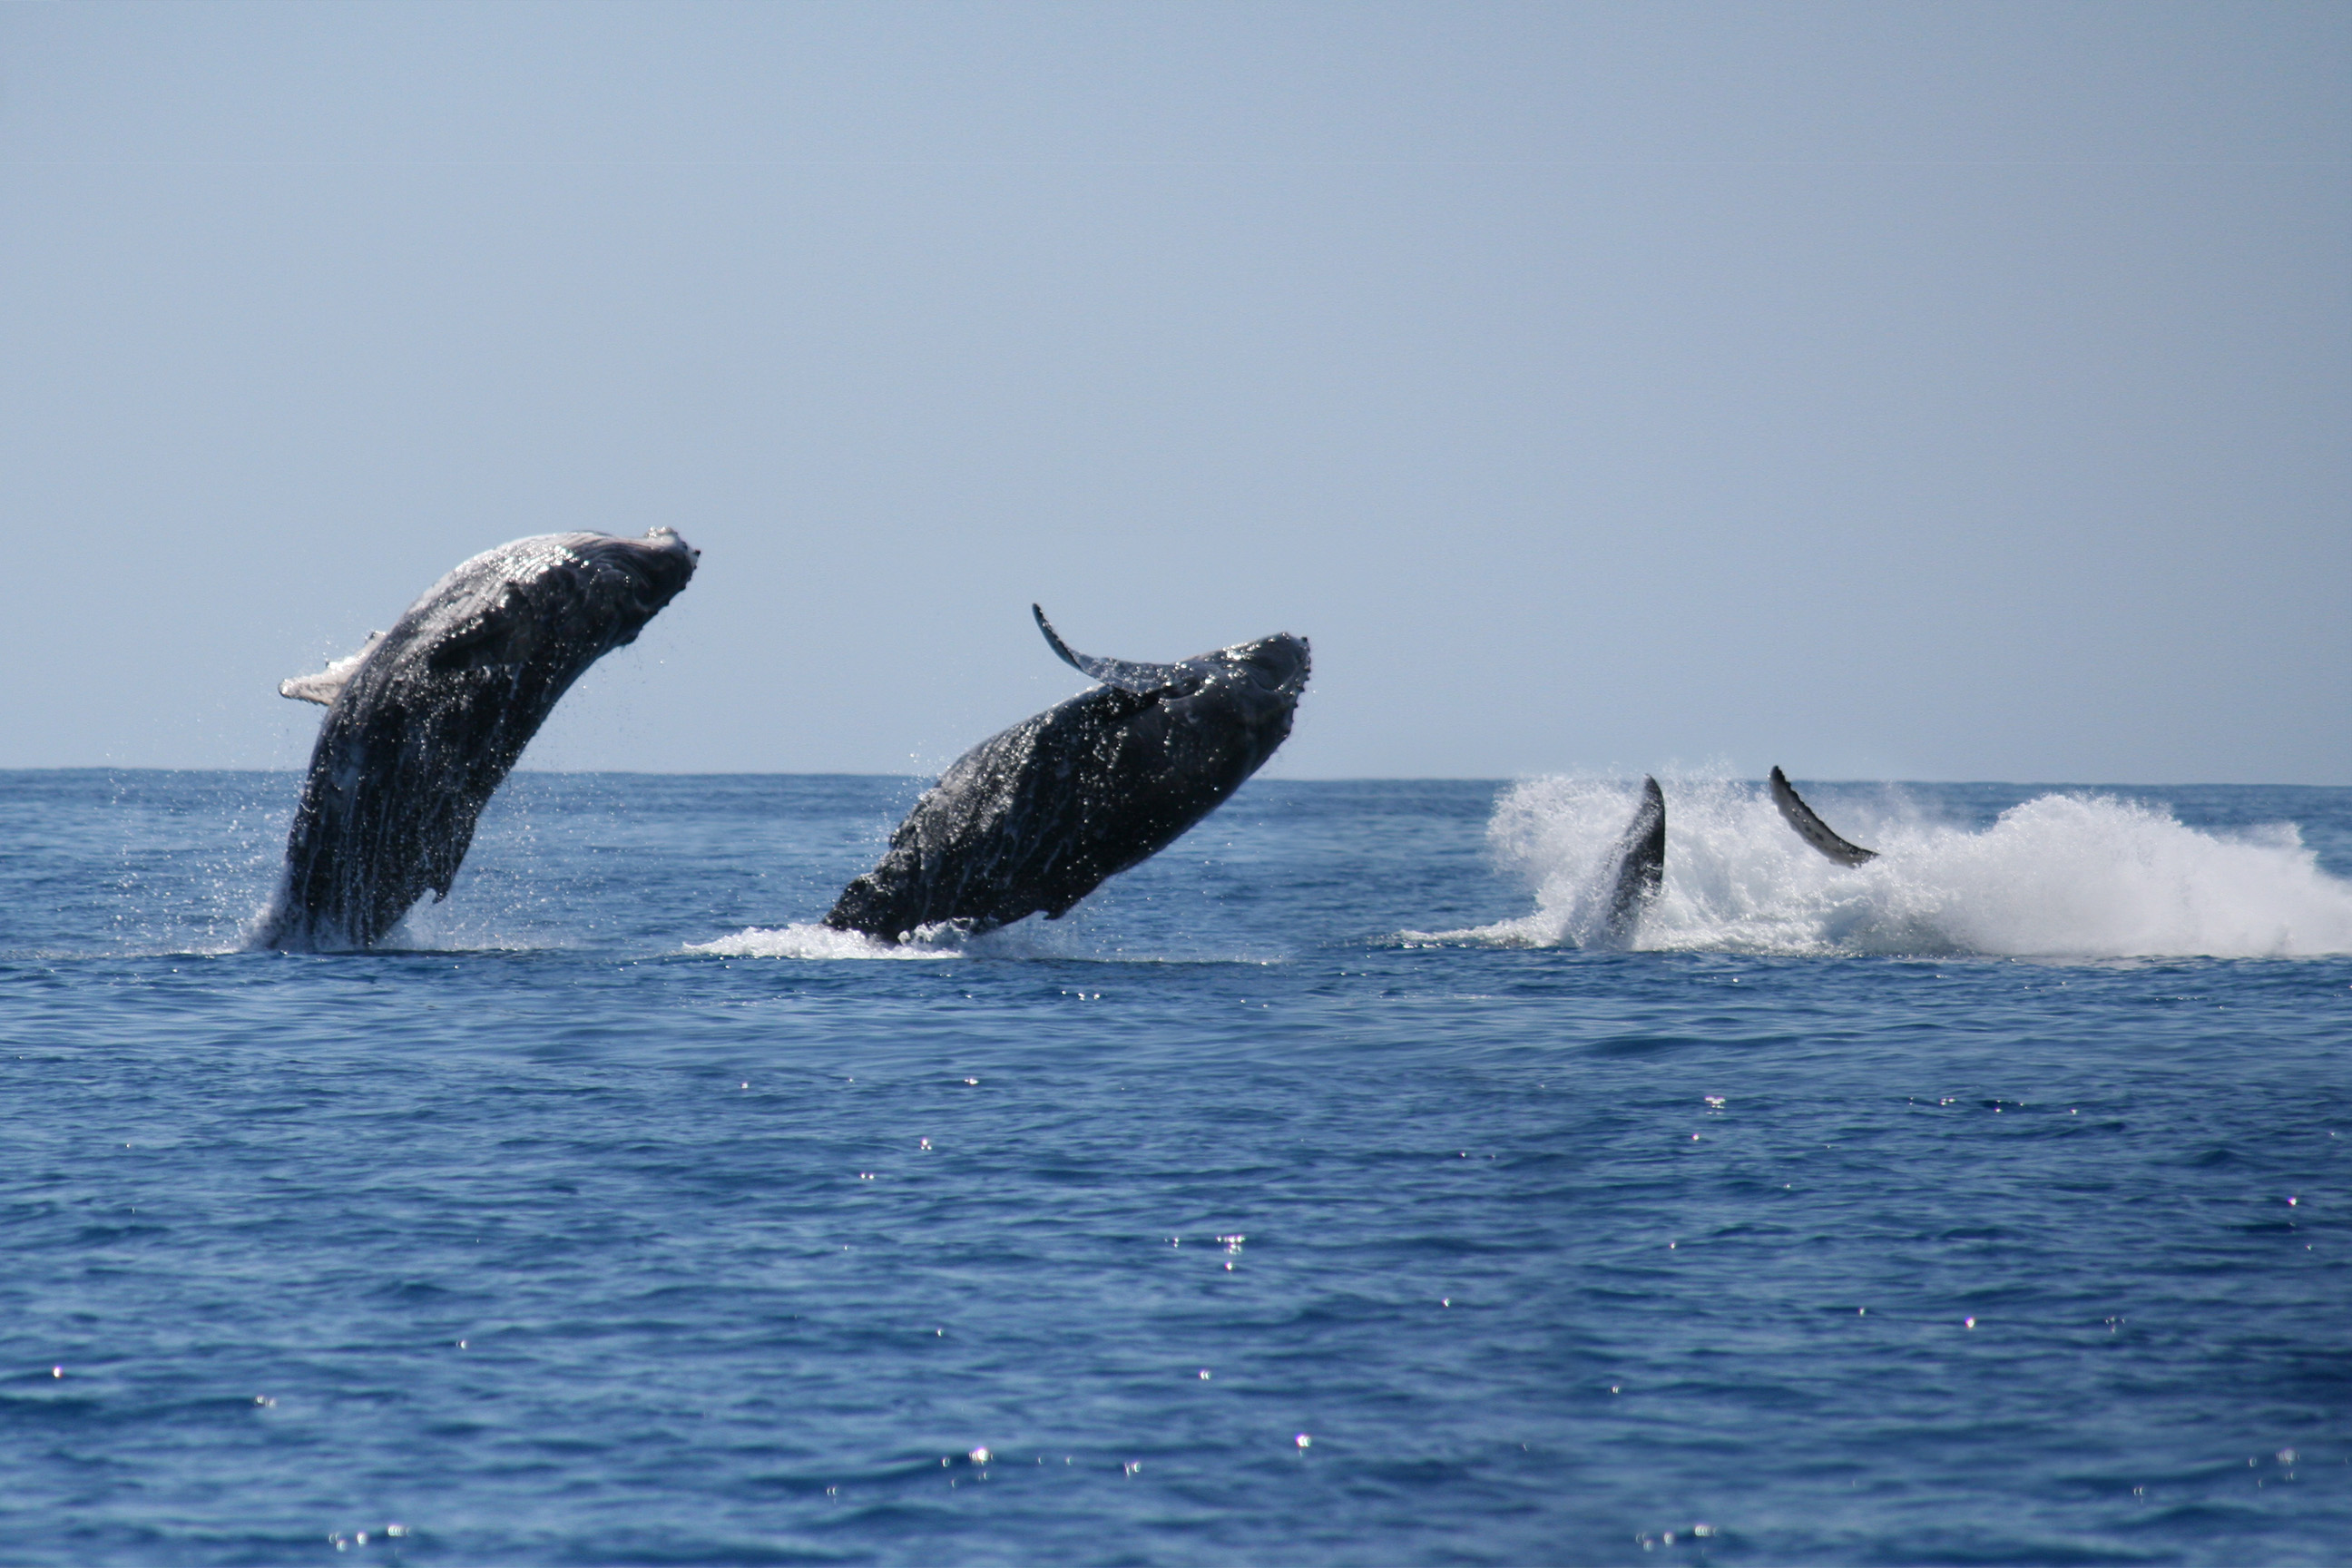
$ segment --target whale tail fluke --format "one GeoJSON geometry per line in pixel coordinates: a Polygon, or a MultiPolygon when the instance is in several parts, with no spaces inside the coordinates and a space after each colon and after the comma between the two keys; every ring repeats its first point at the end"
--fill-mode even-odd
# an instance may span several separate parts
{"type": "Polygon", "coordinates": [[[1877,852],[1851,843],[1834,832],[1812,811],[1792,787],[1782,770],[1776,764],[1769,773],[1769,789],[1774,804],[1785,820],[1801,839],[1829,860],[1844,867],[1858,867],[1876,858],[1877,852]]]}
{"type": "Polygon", "coordinates": [[[1616,865],[1610,881],[1603,937],[1607,946],[1628,946],[1636,933],[1643,914],[1662,889],[1665,854],[1665,807],[1662,791],[1654,777],[1644,775],[1641,803],[1615,847],[1616,865]]]}

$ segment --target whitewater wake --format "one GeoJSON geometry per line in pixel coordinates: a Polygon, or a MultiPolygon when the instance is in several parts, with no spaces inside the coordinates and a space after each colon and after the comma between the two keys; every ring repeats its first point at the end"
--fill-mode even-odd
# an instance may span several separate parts
{"type": "Polygon", "coordinates": [[[920,931],[904,943],[887,943],[865,934],[813,923],[797,923],[780,928],[751,928],[705,942],[685,944],[684,952],[720,956],[826,960],[877,960],[933,961],[950,960],[962,955],[963,943],[950,931],[920,931]]]}
{"type": "Polygon", "coordinates": [[[1153,945],[1150,951],[1134,952],[1080,918],[1060,922],[1029,920],[974,935],[950,921],[919,928],[902,942],[893,943],[817,923],[796,923],[779,928],[749,928],[709,942],[685,944],[686,952],[718,956],[831,961],[936,961],[971,959],[1133,963],[1201,962],[1253,963],[1264,960],[1223,952],[1168,952],[1153,945]]]}
{"type": "MultiPolygon", "coordinates": [[[[1718,777],[1667,781],[1668,842],[1664,884],[1632,945],[1654,950],[2105,957],[2173,956],[2291,957],[2352,952],[2352,883],[2324,873],[2292,823],[2221,836],[2183,826],[2166,808],[2108,795],[2048,794],[2012,807],[1981,831],[1925,820],[1899,793],[1813,801],[1838,832],[1881,853],[1861,868],[1834,866],[1800,841],[1758,786],[1718,777]]],[[[1520,783],[1498,803],[1487,833],[1497,861],[1531,886],[1536,911],[1491,925],[1407,938],[1536,947],[1585,944],[1595,929],[1610,851],[1633,810],[1637,793],[1621,781],[1549,777],[1520,783]]]]}

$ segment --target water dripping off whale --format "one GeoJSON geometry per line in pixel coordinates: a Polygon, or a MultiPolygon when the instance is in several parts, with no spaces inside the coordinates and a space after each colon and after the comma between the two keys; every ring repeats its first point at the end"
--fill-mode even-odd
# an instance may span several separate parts
{"type": "Polygon", "coordinates": [[[1058,657],[1101,683],[975,745],[948,769],[895,831],[881,862],[846,886],[823,923],[889,942],[901,942],[923,927],[948,923],[969,932],[985,931],[1040,912],[1057,920],[1107,879],[1144,861],[1208,815],[1264,764],[1287,736],[1311,668],[1307,639],[1281,633],[1165,665],[1096,658],[1074,652],[1034,605],[1035,624],[1058,657]]]}
{"type": "Polygon", "coordinates": [[[284,877],[250,939],[257,947],[326,951],[367,949],[382,940],[427,890],[446,899],[483,809],[561,697],[599,657],[630,641],[688,583],[700,555],[670,529],[657,527],[638,540],[583,531],[518,539],[464,562],[428,589],[392,626],[325,670],[281,683],[281,695],[328,705],[289,832],[284,877]]]}

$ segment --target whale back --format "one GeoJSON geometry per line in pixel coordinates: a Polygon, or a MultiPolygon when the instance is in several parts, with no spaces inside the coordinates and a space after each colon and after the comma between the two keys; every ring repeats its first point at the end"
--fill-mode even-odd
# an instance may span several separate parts
{"type": "Polygon", "coordinates": [[[285,879],[257,937],[262,945],[324,949],[369,947],[382,939],[427,890],[446,898],[485,806],[562,694],[598,657],[631,641],[691,577],[698,553],[666,528],[637,541],[584,532],[520,539],[467,561],[436,583],[345,672],[322,723],[289,834],[285,879]]]}

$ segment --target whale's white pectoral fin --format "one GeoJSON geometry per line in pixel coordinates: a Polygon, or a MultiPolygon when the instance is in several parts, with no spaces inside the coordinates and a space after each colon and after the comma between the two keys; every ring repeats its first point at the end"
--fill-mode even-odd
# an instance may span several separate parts
{"type": "Polygon", "coordinates": [[[1135,692],[1149,692],[1199,680],[1203,675],[1203,667],[1197,661],[1160,664],[1129,661],[1080,655],[1073,651],[1055,632],[1039,605],[1033,604],[1033,614],[1041,631],[1056,655],[1066,663],[1097,681],[1135,692]]]}
{"type": "Polygon", "coordinates": [[[330,706],[367,658],[383,641],[384,632],[374,631],[360,649],[343,658],[332,662],[315,674],[289,679],[280,683],[278,689],[280,696],[330,706]]]}
{"type": "Polygon", "coordinates": [[[348,672],[338,674],[331,666],[328,670],[311,676],[293,678],[280,682],[278,689],[282,697],[330,706],[348,679],[348,672]]]}

